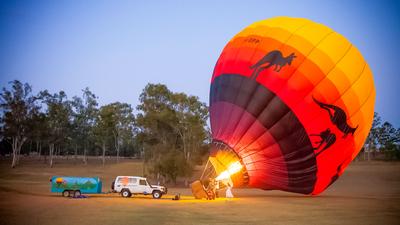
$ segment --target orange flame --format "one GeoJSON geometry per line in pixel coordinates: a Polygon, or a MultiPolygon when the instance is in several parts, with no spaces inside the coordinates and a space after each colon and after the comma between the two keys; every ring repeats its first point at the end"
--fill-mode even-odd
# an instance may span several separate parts
{"type": "Polygon", "coordinates": [[[217,181],[222,180],[224,180],[230,178],[230,176],[240,171],[243,167],[239,161],[237,161],[229,165],[228,169],[224,171],[219,175],[218,175],[216,179],[217,181]]]}

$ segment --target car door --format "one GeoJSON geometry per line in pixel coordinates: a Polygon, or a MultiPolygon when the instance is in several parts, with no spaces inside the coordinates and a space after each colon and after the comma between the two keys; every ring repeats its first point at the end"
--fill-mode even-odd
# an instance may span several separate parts
{"type": "Polygon", "coordinates": [[[146,194],[150,194],[151,192],[150,190],[150,193],[147,185],[146,179],[139,179],[139,183],[138,188],[140,191],[140,193],[146,194]]]}
{"type": "Polygon", "coordinates": [[[138,179],[133,177],[129,177],[128,181],[128,185],[127,185],[131,193],[138,193],[137,189],[138,183],[138,179]]]}
{"type": "Polygon", "coordinates": [[[153,192],[153,189],[150,185],[146,179],[146,192],[150,194],[153,192]]]}

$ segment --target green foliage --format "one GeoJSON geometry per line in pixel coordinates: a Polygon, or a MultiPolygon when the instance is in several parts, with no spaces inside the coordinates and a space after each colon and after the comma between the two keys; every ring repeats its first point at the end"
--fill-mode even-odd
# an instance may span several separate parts
{"type": "Polygon", "coordinates": [[[372,126],[370,130],[369,134],[366,141],[365,147],[366,147],[370,150],[376,149],[378,144],[379,133],[381,124],[381,117],[375,111],[374,116],[372,126]]]}
{"type": "MultiPolygon", "coordinates": [[[[83,94],[81,99],[81,97],[74,96],[71,103],[73,108],[72,118],[72,140],[74,140],[74,144],[82,149],[86,150],[94,141],[95,136],[94,135],[94,128],[96,120],[98,113],[98,109],[97,96],[88,89],[90,88],[86,88],[82,90],[83,94]]],[[[86,156],[86,151],[82,153],[86,156]]]]}
{"type": "Polygon", "coordinates": [[[171,150],[166,153],[166,154],[162,156],[162,160],[157,161],[159,162],[154,163],[151,169],[150,170],[151,173],[155,174],[159,174],[167,179],[167,182],[172,182],[176,183],[176,180],[178,176],[185,177],[190,176],[192,173],[193,165],[188,162],[187,161],[179,151],[175,150],[171,150]]]}
{"type": "Polygon", "coordinates": [[[399,135],[399,130],[397,130],[388,122],[384,122],[380,128],[379,127],[379,132],[380,134],[378,138],[378,143],[379,143],[381,147],[380,148],[381,151],[385,152],[386,159],[391,160],[396,159],[400,159],[399,154],[399,140],[400,142],[399,135]]]}
{"type": "Polygon", "coordinates": [[[106,153],[106,146],[113,146],[116,152],[118,162],[119,158],[120,152],[120,147],[124,144],[129,144],[133,141],[130,140],[133,139],[134,121],[133,111],[130,105],[125,103],[116,102],[101,107],[99,111],[98,116],[96,119],[96,125],[94,131],[96,135],[97,139],[101,146],[103,155],[103,164],[104,162],[104,157],[106,153]]]}
{"type": "Polygon", "coordinates": [[[49,134],[47,137],[47,141],[50,143],[55,144],[63,142],[67,138],[70,133],[71,123],[70,124],[72,113],[71,103],[67,100],[67,96],[63,90],[58,93],[51,94],[46,90],[41,92],[40,93],[40,98],[42,102],[46,104],[46,117],[44,121],[46,122],[47,128],[49,134]]]}
{"type": "Polygon", "coordinates": [[[38,116],[40,107],[36,103],[36,97],[32,95],[32,89],[30,85],[26,83],[24,84],[19,81],[15,80],[9,83],[12,85],[11,90],[4,88],[0,94],[0,106],[1,112],[0,116],[1,132],[1,136],[11,143],[13,155],[12,167],[16,166],[19,160],[19,155],[22,147],[28,138],[33,136],[33,131],[36,124],[36,119],[41,116],[38,116]]]}
{"type": "Polygon", "coordinates": [[[114,139],[115,147],[119,148],[123,141],[130,139],[132,137],[134,129],[134,116],[132,112],[133,111],[130,105],[125,103],[116,102],[104,106],[100,108],[99,115],[97,118],[97,126],[96,133],[98,133],[101,139],[108,138],[112,137],[114,139]],[[124,135],[127,138],[123,139],[124,135]]]}
{"type": "MultiPolygon", "coordinates": [[[[208,111],[206,104],[199,101],[198,97],[188,95],[184,93],[174,93],[163,84],[148,84],[140,95],[140,104],[135,108],[139,111],[135,118],[131,105],[125,103],[115,102],[99,107],[97,101],[97,96],[87,88],[83,89],[81,97],[75,96],[69,99],[64,91],[52,93],[46,90],[42,91],[36,96],[32,95],[31,87],[18,81],[13,81],[11,90],[3,89],[1,96],[1,105],[3,112],[0,125],[3,137],[8,140],[13,140],[17,136],[21,147],[26,140],[45,146],[46,152],[42,152],[50,157],[50,165],[53,166],[53,155],[68,155],[72,152],[76,155],[103,155],[103,163],[106,155],[119,155],[143,157],[152,173],[175,183],[177,176],[189,177],[195,164],[201,164],[208,152],[208,146],[210,139],[207,125],[208,111]]],[[[18,149],[15,155],[19,155],[18,149]]]]}
{"type": "Polygon", "coordinates": [[[395,129],[392,124],[386,121],[382,125],[382,121],[378,113],[375,113],[374,116],[373,124],[364,146],[368,151],[380,152],[384,152],[386,160],[400,160],[400,129],[395,129]]]}
{"type": "Polygon", "coordinates": [[[206,153],[203,150],[208,143],[207,121],[208,117],[208,109],[204,103],[200,102],[198,98],[194,96],[188,96],[183,93],[172,93],[165,85],[159,84],[148,84],[145,88],[140,96],[140,104],[136,107],[139,111],[136,121],[139,131],[137,135],[137,140],[142,146],[145,162],[149,162],[150,166],[149,170],[152,174],[161,176],[175,183],[177,176],[189,176],[195,163],[202,160],[198,160],[206,153]]]}

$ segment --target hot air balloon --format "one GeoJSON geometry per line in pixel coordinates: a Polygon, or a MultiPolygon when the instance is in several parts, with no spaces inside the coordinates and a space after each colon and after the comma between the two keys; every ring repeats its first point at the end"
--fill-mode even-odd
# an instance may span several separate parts
{"type": "Polygon", "coordinates": [[[371,70],[359,51],[346,38],[324,25],[303,18],[276,17],[251,24],[231,39],[222,52],[215,66],[211,81],[210,96],[210,120],[213,143],[210,152],[209,163],[218,179],[230,179],[235,186],[246,186],[268,190],[276,190],[315,195],[321,193],[337,179],[362,148],[371,127],[374,113],[375,91],[371,70]]]}

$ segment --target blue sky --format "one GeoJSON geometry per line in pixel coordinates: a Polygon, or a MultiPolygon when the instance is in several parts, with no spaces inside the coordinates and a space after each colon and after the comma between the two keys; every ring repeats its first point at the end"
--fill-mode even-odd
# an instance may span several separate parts
{"type": "Polygon", "coordinates": [[[242,1],[88,1],[73,0],[67,1],[8,1],[0,0],[0,87],[7,86],[8,81],[16,79],[32,84],[34,92],[45,89],[55,92],[61,90],[66,91],[69,97],[81,94],[81,89],[88,87],[99,96],[100,105],[116,101],[128,102],[134,106],[138,103],[139,94],[147,83],[165,83],[172,91],[180,91],[199,96],[201,100],[208,103],[209,83],[215,62],[226,43],[237,33],[248,25],[256,21],[276,16],[304,17],[325,24],[345,36],[360,50],[372,69],[377,92],[376,110],[386,120],[399,127],[400,121],[398,85],[400,81],[398,56],[400,52],[400,1],[242,1]]]}

